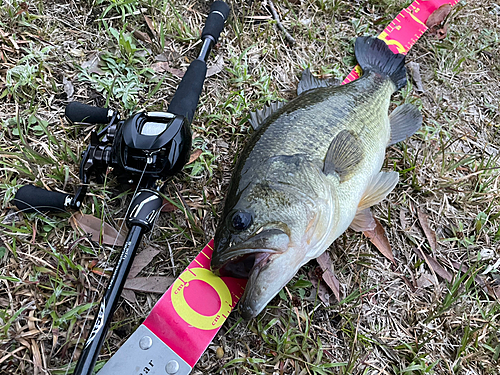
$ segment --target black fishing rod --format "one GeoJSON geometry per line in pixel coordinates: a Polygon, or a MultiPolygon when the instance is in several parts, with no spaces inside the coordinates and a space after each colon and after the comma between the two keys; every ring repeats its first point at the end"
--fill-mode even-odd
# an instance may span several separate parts
{"type": "Polygon", "coordinates": [[[160,194],[161,181],[169,178],[181,170],[189,158],[192,135],[190,127],[202,90],[207,70],[207,61],[212,47],[216,44],[229,13],[229,6],[224,1],[217,1],[212,4],[201,36],[202,44],[198,57],[190,64],[177,89],[166,112],[138,112],[123,122],[117,112],[106,108],[95,107],[76,102],[69,103],[65,111],[66,117],[72,122],[82,122],[96,124],[108,124],[100,133],[92,132],[90,144],[82,156],[80,167],[80,176],[81,184],[74,196],[57,192],[53,192],[31,185],[21,186],[14,199],[14,204],[21,210],[28,212],[53,211],[63,211],[80,208],[86,193],[91,177],[95,177],[98,183],[102,183],[108,167],[112,167],[119,180],[139,185],[126,216],[126,223],[129,229],[124,245],[94,319],[92,328],[88,336],[73,374],[78,375],[91,375],[108,331],[110,323],[136,252],[143,236],[151,230],[156,219],[160,212],[163,200],[160,194]]]}

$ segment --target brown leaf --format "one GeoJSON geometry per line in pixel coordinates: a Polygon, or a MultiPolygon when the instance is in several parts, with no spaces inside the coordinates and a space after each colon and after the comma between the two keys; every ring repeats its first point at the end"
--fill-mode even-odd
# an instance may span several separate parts
{"type": "Polygon", "coordinates": [[[418,208],[417,209],[417,213],[419,221],[426,237],[432,250],[435,251],[437,247],[437,243],[436,236],[435,232],[430,228],[429,224],[428,215],[418,208]]]}
{"type": "Polygon", "coordinates": [[[224,61],[222,55],[219,55],[216,59],[213,65],[212,65],[207,68],[206,77],[209,77],[219,73],[220,72],[221,72],[224,66],[224,61]]]}
{"type": "Polygon", "coordinates": [[[121,234],[113,227],[92,215],[84,214],[77,212],[69,218],[70,223],[75,230],[80,229],[91,236],[91,239],[96,242],[109,245],[123,246],[126,237],[121,234]]]}
{"type": "Polygon", "coordinates": [[[187,164],[191,164],[192,163],[199,158],[203,151],[200,149],[196,149],[195,151],[191,153],[189,160],[187,164]]]}
{"type": "Polygon", "coordinates": [[[157,254],[161,252],[160,250],[151,246],[144,249],[139,253],[137,254],[129,271],[127,278],[131,279],[136,277],[153,259],[157,254]]]}
{"type": "MultiPolygon", "coordinates": [[[[317,288],[317,294],[319,298],[326,306],[330,306],[330,292],[325,284],[326,283],[321,283],[314,271],[312,269],[308,274],[310,282],[313,284],[314,288],[317,288]]],[[[315,298],[314,296],[312,300],[316,299],[315,298]]]]}
{"type": "Polygon", "coordinates": [[[333,271],[333,265],[330,256],[328,252],[325,252],[316,259],[318,263],[323,271],[322,279],[323,279],[333,292],[336,298],[340,303],[340,295],[339,282],[335,275],[333,271]]]}
{"type": "Polygon", "coordinates": [[[446,23],[442,25],[451,10],[451,4],[444,4],[432,13],[428,18],[425,25],[429,28],[429,35],[436,35],[438,39],[442,40],[446,37],[447,31],[447,27],[446,23]]]}
{"type": "Polygon", "coordinates": [[[100,59],[100,55],[97,53],[91,53],[89,56],[88,60],[83,63],[82,63],[81,67],[87,71],[89,73],[96,73],[102,75],[104,74],[104,72],[99,66],[101,61],[100,59]]]}
{"type": "Polygon", "coordinates": [[[385,231],[378,219],[374,217],[375,225],[376,223],[375,229],[362,232],[367,236],[375,247],[388,259],[396,265],[396,263],[392,251],[392,249],[386,236],[385,231]]]}
{"type": "Polygon", "coordinates": [[[162,208],[161,207],[161,212],[172,212],[176,210],[178,208],[171,203],[165,199],[163,199],[162,208]]]}
{"type": "Polygon", "coordinates": [[[451,10],[451,5],[449,4],[444,4],[441,6],[432,13],[428,18],[426,22],[426,26],[429,28],[440,25],[446,18],[450,12],[451,10]]]}
{"type": "Polygon", "coordinates": [[[429,255],[427,255],[416,248],[414,248],[414,252],[423,260],[424,260],[431,269],[432,270],[438,275],[449,282],[451,282],[453,278],[453,275],[449,273],[446,269],[444,269],[436,259],[429,255]]]}
{"type": "Polygon", "coordinates": [[[415,83],[417,91],[420,92],[425,92],[424,86],[423,85],[421,76],[420,71],[420,64],[416,62],[413,61],[406,64],[406,65],[415,83]]]}
{"type": "Polygon", "coordinates": [[[151,65],[151,67],[154,71],[158,73],[164,71],[166,71],[180,78],[184,76],[185,72],[179,69],[171,68],[167,61],[161,61],[155,63],[151,65]]]}
{"type": "Polygon", "coordinates": [[[144,19],[150,31],[156,39],[158,34],[154,26],[152,21],[148,16],[144,15],[144,19]]]}
{"type": "Polygon", "coordinates": [[[123,289],[121,295],[123,298],[132,303],[138,303],[135,292],[133,290],[123,289]]]}
{"type": "MultiPolygon", "coordinates": [[[[483,289],[483,291],[492,297],[500,300],[500,285],[493,285],[484,277],[476,275],[474,279],[477,285],[483,289]]],[[[469,268],[466,265],[451,261],[451,263],[455,269],[459,270],[462,273],[467,273],[469,268]]]]}
{"type": "Polygon", "coordinates": [[[159,276],[152,276],[150,277],[140,277],[131,279],[127,279],[124,286],[124,289],[135,290],[133,291],[144,292],[157,293],[162,294],[166,292],[168,288],[173,282],[175,280],[173,277],[159,276]]]}
{"type": "MultiPolygon", "coordinates": [[[[140,30],[133,30],[133,34],[136,39],[141,40],[149,44],[152,44],[152,41],[148,34],[144,32],[138,31],[140,30]]],[[[127,29],[129,28],[128,26],[127,29]]]]}

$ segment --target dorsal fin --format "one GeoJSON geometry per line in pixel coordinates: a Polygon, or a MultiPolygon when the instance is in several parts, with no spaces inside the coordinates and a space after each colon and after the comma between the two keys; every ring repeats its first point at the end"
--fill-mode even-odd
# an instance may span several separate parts
{"type": "Polygon", "coordinates": [[[297,88],[297,94],[299,95],[304,92],[320,87],[337,86],[339,85],[339,81],[334,79],[321,79],[314,77],[307,67],[303,72],[297,88]]]}
{"type": "Polygon", "coordinates": [[[328,175],[334,172],[338,174],[341,182],[347,180],[353,170],[362,159],[363,155],[359,140],[352,133],[347,130],[343,130],[338,133],[331,143],[327,152],[324,162],[323,172],[328,175]]]}
{"type": "Polygon", "coordinates": [[[271,102],[270,105],[267,105],[262,108],[250,113],[250,117],[248,121],[249,121],[252,126],[254,130],[257,130],[267,118],[284,106],[287,102],[271,102]]]}

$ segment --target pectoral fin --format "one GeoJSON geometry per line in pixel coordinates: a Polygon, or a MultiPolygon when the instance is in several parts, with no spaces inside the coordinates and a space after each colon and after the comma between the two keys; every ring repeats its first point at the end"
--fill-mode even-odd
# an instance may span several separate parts
{"type": "Polygon", "coordinates": [[[415,133],[422,126],[422,116],[418,108],[411,104],[406,103],[398,107],[390,114],[389,118],[391,129],[391,138],[389,144],[389,146],[405,140],[415,133]]]}
{"type": "Polygon", "coordinates": [[[356,166],[362,160],[363,156],[361,146],[359,141],[352,133],[347,130],[342,130],[332,141],[325,157],[323,171],[326,174],[337,173],[341,182],[348,180],[349,176],[356,166]]]}
{"type": "Polygon", "coordinates": [[[397,183],[399,178],[399,174],[394,171],[389,172],[381,172],[376,175],[372,180],[370,184],[364,194],[358,206],[358,212],[362,211],[378,203],[384,199],[394,188],[397,183]]]}

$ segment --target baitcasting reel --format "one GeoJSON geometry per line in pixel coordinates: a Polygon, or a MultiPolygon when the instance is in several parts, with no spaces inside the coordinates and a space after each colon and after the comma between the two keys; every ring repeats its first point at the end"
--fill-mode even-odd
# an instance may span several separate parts
{"type": "Polygon", "coordinates": [[[89,146],[83,154],[80,166],[80,176],[81,184],[74,196],[58,192],[54,192],[30,185],[25,185],[18,190],[13,201],[18,208],[26,212],[53,211],[65,211],[69,209],[79,209],[87,192],[87,187],[92,176],[99,183],[103,182],[106,171],[111,167],[120,180],[138,184],[138,192],[134,195],[126,220],[129,230],[123,248],[101,302],[90,333],[84,345],[78,362],[74,370],[73,375],[91,375],[93,369],[108,330],[110,319],[115,309],[137,249],[144,234],[151,230],[163,204],[163,200],[159,192],[161,186],[160,182],[169,178],[181,170],[189,158],[192,137],[190,127],[203,86],[207,70],[206,62],[212,47],[216,44],[229,13],[229,6],[222,1],[215,1],[211,6],[201,37],[203,43],[197,59],[191,62],[176,91],[166,112],[139,112],[125,120],[121,120],[118,113],[109,109],[95,107],[76,102],[69,103],[65,111],[66,117],[72,122],[82,122],[94,124],[108,124],[99,133],[92,132],[89,146]]]}

